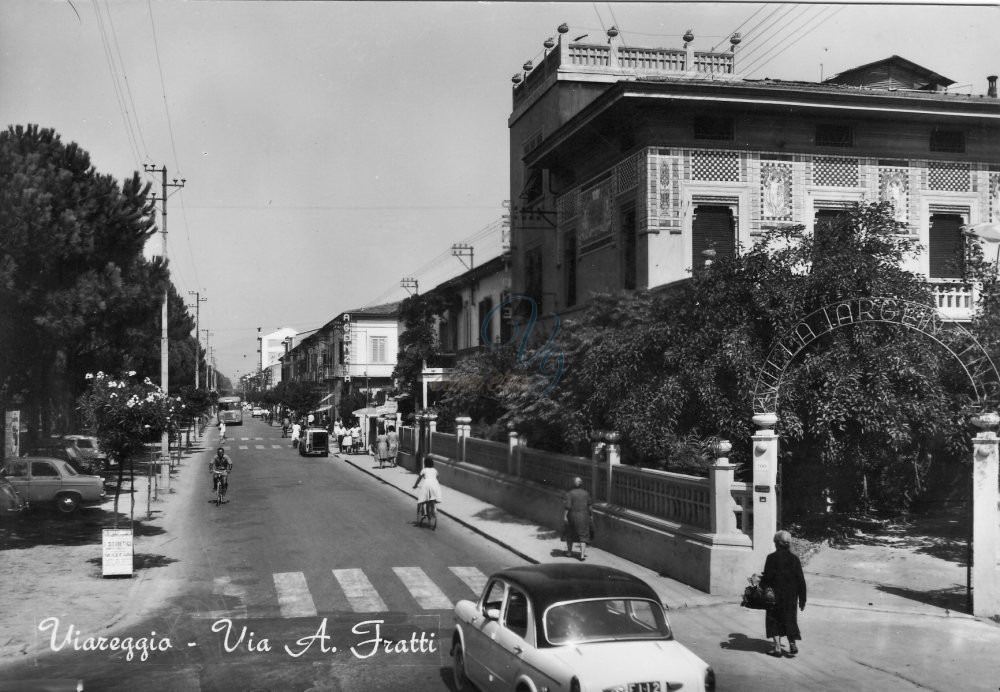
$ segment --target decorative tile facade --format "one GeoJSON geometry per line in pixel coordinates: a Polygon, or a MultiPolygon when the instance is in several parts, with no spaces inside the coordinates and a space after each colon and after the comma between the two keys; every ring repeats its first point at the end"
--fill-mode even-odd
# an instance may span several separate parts
{"type": "Polygon", "coordinates": [[[835,187],[858,187],[860,183],[860,168],[858,159],[842,157],[818,157],[813,157],[813,182],[816,186],[835,187]]]}
{"type": "Polygon", "coordinates": [[[581,192],[579,196],[580,211],[578,225],[578,236],[580,246],[585,246],[612,234],[613,230],[613,177],[609,177],[581,192]]]}
{"type": "Polygon", "coordinates": [[[762,162],[760,169],[760,188],[761,220],[768,221],[793,222],[793,192],[792,179],[793,167],[791,162],[762,162]]]}
{"type": "Polygon", "coordinates": [[[738,152],[720,151],[691,151],[691,180],[718,182],[740,182],[741,178],[740,158],[738,152]]]}
{"type": "Polygon", "coordinates": [[[956,163],[950,163],[933,161],[928,163],[928,170],[927,189],[935,191],[967,192],[971,190],[970,164],[956,163]]]}
{"type": "Polygon", "coordinates": [[[902,168],[879,167],[879,200],[893,203],[895,214],[895,220],[907,224],[909,220],[909,207],[910,187],[908,177],[909,169],[902,168]]]}
{"type": "Polygon", "coordinates": [[[989,221],[996,223],[1000,222],[1000,173],[989,173],[989,221]]]}

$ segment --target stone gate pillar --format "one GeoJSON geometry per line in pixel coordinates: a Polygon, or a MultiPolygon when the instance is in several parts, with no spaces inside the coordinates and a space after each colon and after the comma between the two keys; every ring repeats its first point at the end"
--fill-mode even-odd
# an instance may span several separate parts
{"type": "Polygon", "coordinates": [[[778,435],[772,430],[778,418],[775,413],[755,414],[751,419],[758,429],[756,434],[752,436],[753,486],[751,495],[753,520],[753,550],[756,558],[761,566],[766,555],[772,551],[774,534],[777,530],[777,499],[776,486],[778,462],[778,435]]]}
{"type": "Polygon", "coordinates": [[[998,489],[998,473],[1000,469],[998,446],[1000,442],[995,431],[1000,421],[1000,416],[993,411],[972,418],[972,423],[981,430],[974,438],[972,503],[973,507],[972,539],[973,543],[972,582],[973,615],[992,618],[1000,615],[1000,581],[997,574],[998,552],[998,513],[998,503],[1000,496],[998,489]]]}

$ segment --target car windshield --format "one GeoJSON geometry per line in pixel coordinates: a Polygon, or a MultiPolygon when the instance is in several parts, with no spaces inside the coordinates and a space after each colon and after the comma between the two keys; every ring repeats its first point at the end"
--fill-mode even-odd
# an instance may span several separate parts
{"type": "Polygon", "coordinates": [[[547,610],[544,619],[545,636],[549,643],[556,645],[600,641],[644,640],[649,639],[673,639],[660,604],[644,599],[592,599],[557,604],[547,610]]]}

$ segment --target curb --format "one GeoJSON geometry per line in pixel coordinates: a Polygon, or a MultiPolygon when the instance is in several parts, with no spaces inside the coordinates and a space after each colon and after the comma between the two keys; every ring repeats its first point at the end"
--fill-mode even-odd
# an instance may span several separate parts
{"type": "MultiPolygon", "coordinates": [[[[850,602],[833,601],[825,600],[810,600],[809,604],[814,607],[838,609],[867,613],[891,614],[918,617],[929,617],[939,619],[955,619],[988,622],[992,623],[992,620],[957,611],[942,609],[940,613],[887,606],[867,607],[850,602]]],[[[447,511],[439,509],[438,513],[445,516],[532,564],[538,564],[539,561],[525,554],[509,544],[487,533],[465,520],[447,511]]],[[[330,455],[349,464],[358,470],[416,500],[415,495],[383,478],[338,452],[330,455]]],[[[722,598],[717,603],[703,604],[673,608],[676,610],[730,605],[739,607],[739,601],[722,598]]],[[[364,459],[371,459],[370,455],[365,455],[364,459]]]]}
{"type": "MultiPolygon", "coordinates": [[[[539,564],[539,561],[523,553],[512,546],[490,535],[468,522],[445,510],[438,509],[436,513],[446,516],[455,522],[514,554],[531,564],[539,564]]],[[[395,485],[357,464],[352,460],[343,456],[339,453],[331,453],[331,456],[349,464],[358,470],[396,489],[400,492],[415,500],[416,496],[405,489],[395,485]]],[[[369,454],[365,458],[371,458],[369,454]]]]}

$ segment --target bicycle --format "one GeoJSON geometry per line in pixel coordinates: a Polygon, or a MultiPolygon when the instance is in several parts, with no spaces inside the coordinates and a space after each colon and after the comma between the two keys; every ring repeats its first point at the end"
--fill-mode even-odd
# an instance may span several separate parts
{"type": "Polygon", "coordinates": [[[216,503],[218,507],[225,502],[225,496],[228,485],[228,472],[221,472],[215,471],[214,474],[216,483],[215,483],[217,491],[216,503]]]}
{"type": "Polygon", "coordinates": [[[424,502],[418,503],[417,510],[418,517],[417,524],[418,527],[423,527],[425,522],[431,530],[436,530],[437,521],[436,508],[436,501],[431,500],[424,502]]]}

